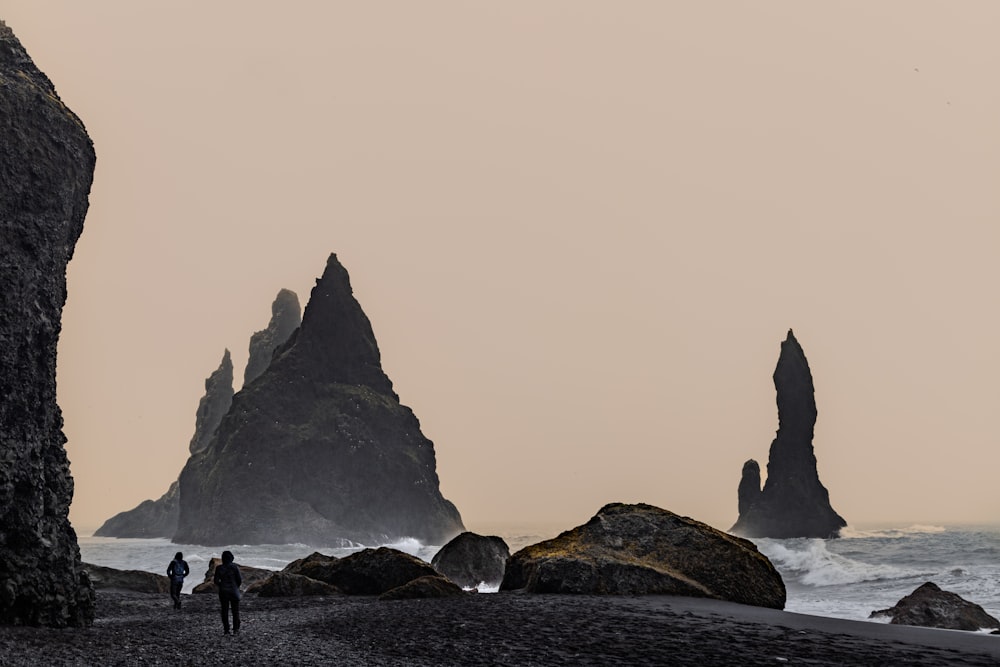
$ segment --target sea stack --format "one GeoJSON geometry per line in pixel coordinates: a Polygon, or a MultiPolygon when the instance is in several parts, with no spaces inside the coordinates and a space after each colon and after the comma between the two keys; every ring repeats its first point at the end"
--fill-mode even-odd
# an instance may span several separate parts
{"type": "Polygon", "coordinates": [[[835,538],[847,523],[831,506],[828,492],[819,479],[816,459],[812,442],[817,414],[812,376],[804,352],[790,329],[781,349],[773,379],[777,394],[779,428],[770,449],[766,482],[761,490],[759,465],[752,459],[745,463],[738,491],[739,517],[731,532],[747,537],[786,538],[835,538]]]}
{"type": "Polygon", "coordinates": [[[430,544],[442,544],[464,530],[458,510],[440,494],[433,443],[421,434],[419,422],[411,410],[401,404],[381,366],[379,350],[369,321],[353,295],[348,273],[333,254],[312,292],[299,328],[284,345],[276,349],[266,370],[234,396],[232,405],[206,450],[191,455],[180,477],[181,516],[174,542],[210,545],[293,542],[334,546],[352,543],[381,544],[409,536],[430,544]]]}
{"type": "Polygon", "coordinates": [[[301,308],[297,295],[291,290],[281,289],[272,304],[272,316],[266,328],[256,332],[250,338],[247,364],[245,368],[243,385],[245,386],[262,374],[269,366],[275,350],[284,344],[301,323],[301,308]]]}
{"type": "Polygon", "coordinates": [[[81,563],[77,538],[67,516],[74,490],[62,429],[62,416],[56,400],[56,358],[62,311],[66,298],[66,269],[83,228],[96,159],[94,148],[81,120],[63,104],[49,79],[39,71],[10,29],[0,20],[0,488],[0,623],[18,625],[89,626],[94,616],[94,595],[91,582],[81,563]]]}

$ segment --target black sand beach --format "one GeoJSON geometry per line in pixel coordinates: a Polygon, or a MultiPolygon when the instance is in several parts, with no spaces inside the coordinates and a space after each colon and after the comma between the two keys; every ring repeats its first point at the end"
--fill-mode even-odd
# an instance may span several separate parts
{"type": "Polygon", "coordinates": [[[370,597],[244,598],[242,634],[223,637],[215,595],[186,595],[181,611],[172,610],[168,596],[99,590],[97,621],[86,630],[15,627],[0,627],[0,665],[375,665],[802,665],[1000,665],[1000,637],[816,617],[706,600],[660,596],[630,597],[482,594],[457,599],[382,601],[370,597]]]}

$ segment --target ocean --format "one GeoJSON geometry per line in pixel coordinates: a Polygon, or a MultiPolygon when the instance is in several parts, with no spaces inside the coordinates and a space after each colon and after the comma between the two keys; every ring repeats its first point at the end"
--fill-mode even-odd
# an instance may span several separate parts
{"type": "MultiPolygon", "coordinates": [[[[991,615],[1000,619],[1000,526],[938,526],[916,525],[905,527],[845,528],[840,539],[759,539],[753,540],[779,571],[787,587],[786,611],[864,621],[872,611],[890,607],[928,580],[981,606],[991,615]]],[[[143,570],[163,574],[176,551],[182,551],[192,570],[185,584],[186,593],[203,580],[210,559],[227,549],[233,552],[239,564],[276,570],[315,551],[341,557],[363,548],[364,544],[348,548],[298,544],[276,545],[231,545],[220,547],[174,544],[166,539],[118,539],[80,536],[79,540],[82,558],[85,562],[121,569],[143,570]]],[[[558,529],[514,526],[482,533],[503,536],[513,553],[523,547],[557,535],[558,529]]],[[[388,545],[429,562],[440,547],[409,539],[388,545]]]]}

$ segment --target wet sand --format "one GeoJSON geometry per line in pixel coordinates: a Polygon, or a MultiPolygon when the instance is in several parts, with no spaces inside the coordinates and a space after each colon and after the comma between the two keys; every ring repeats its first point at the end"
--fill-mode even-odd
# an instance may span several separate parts
{"type": "Polygon", "coordinates": [[[12,627],[0,627],[0,665],[373,665],[786,665],[1000,665],[1000,636],[906,627],[817,617],[707,600],[661,596],[630,597],[482,594],[455,599],[382,601],[369,597],[288,598],[243,598],[243,627],[239,636],[223,636],[215,595],[185,595],[182,610],[174,611],[168,596],[98,590],[98,614],[94,626],[85,630],[12,627]]]}

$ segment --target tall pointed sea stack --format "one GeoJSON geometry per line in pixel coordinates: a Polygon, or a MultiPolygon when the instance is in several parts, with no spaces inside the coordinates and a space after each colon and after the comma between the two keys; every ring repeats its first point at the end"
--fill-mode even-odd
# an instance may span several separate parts
{"type": "Polygon", "coordinates": [[[349,541],[374,545],[405,536],[440,545],[464,529],[458,510],[440,494],[433,444],[422,435],[417,418],[399,400],[381,367],[380,356],[370,322],[353,296],[348,274],[332,254],[322,278],[317,281],[297,332],[275,353],[267,370],[237,393],[212,442],[205,450],[192,455],[180,476],[181,515],[175,542],[207,545],[299,542],[317,545],[337,545],[349,541]]]}
{"type": "Polygon", "coordinates": [[[783,344],[773,379],[777,393],[779,428],[770,449],[767,478],[762,491],[760,487],[760,469],[755,460],[745,462],[738,493],[739,518],[730,531],[747,537],[790,538],[798,537],[829,538],[836,537],[847,522],[831,508],[828,492],[819,479],[812,441],[817,414],[812,376],[804,352],[790,329],[783,344]]]}
{"type": "Polygon", "coordinates": [[[49,79],[39,71],[9,28],[0,20],[0,623],[21,625],[82,626],[93,621],[93,589],[81,563],[76,535],[67,518],[73,492],[60,411],[56,401],[56,358],[62,311],[66,298],[66,268],[83,228],[96,159],[93,146],[80,119],[62,103],[49,79]]]}
{"type": "Polygon", "coordinates": [[[200,401],[196,414],[195,432],[189,445],[189,451],[193,453],[201,451],[207,447],[215,433],[222,419],[231,406],[234,393],[233,388],[233,367],[229,350],[225,349],[219,368],[206,379],[205,384],[206,393],[200,401]]]}

